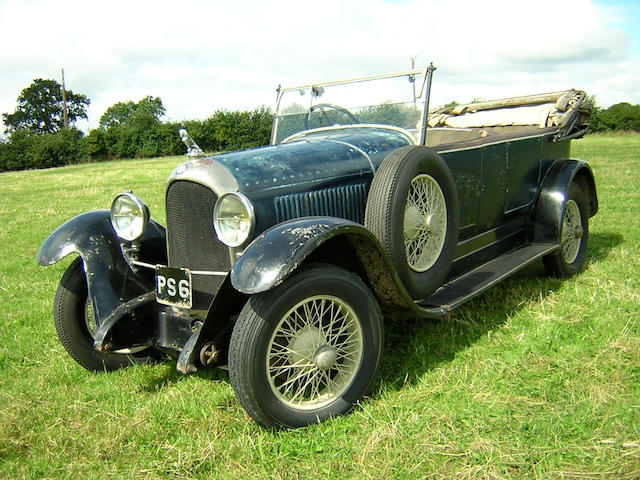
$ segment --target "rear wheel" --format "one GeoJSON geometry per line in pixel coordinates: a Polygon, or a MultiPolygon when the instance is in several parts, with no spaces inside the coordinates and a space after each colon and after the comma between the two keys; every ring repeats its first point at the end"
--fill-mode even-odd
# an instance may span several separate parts
{"type": "Polygon", "coordinates": [[[543,257],[543,262],[546,272],[551,275],[561,277],[567,277],[578,273],[582,268],[585,260],[588,242],[589,228],[588,224],[587,203],[583,192],[578,183],[574,182],[570,187],[564,206],[559,239],[560,249],[553,254],[543,257]]]}
{"type": "Polygon", "coordinates": [[[91,304],[88,300],[87,285],[82,258],[78,257],[66,270],[59,284],[54,301],[54,323],[59,338],[64,348],[75,361],[89,371],[110,371],[122,368],[132,364],[153,361],[152,357],[147,357],[144,352],[148,347],[141,348],[139,352],[120,353],[100,352],[93,348],[94,339],[93,335],[96,328],[91,304]]]}
{"type": "Polygon", "coordinates": [[[383,337],[382,315],[374,296],[356,275],[336,267],[327,265],[314,265],[294,275],[273,290],[252,296],[242,310],[232,333],[229,356],[230,380],[239,400],[249,415],[257,422],[266,427],[298,427],[321,421],[327,418],[345,413],[367,393],[375,377],[381,357],[383,337]]]}

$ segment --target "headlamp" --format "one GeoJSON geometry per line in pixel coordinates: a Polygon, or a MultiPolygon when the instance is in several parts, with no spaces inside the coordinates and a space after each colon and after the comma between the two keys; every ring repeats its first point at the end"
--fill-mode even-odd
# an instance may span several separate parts
{"type": "Polygon", "coordinates": [[[117,235],[122,239],[128,241],[133,241],[139,238],[143,235],[149,220],[149,210],[142,200],[131,192],[125,192],[115,197],[111,206],[111,223],[117,235]]]}
{"type": "Polygon", "coordinates": [[[255,214],[253,205],[247,197],[240,193],[236,192],[230,192],[221,196],[216,203],[214,209],[213,222],[216,233],[219,239],[225,244],[230,247],[238,247],[245,243],[252,233],[255,225],[255,214]]]}

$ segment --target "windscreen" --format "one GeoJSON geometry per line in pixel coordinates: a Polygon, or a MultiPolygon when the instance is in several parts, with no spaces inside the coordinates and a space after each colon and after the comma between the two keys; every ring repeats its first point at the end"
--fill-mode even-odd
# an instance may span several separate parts
{"type": "Polygon", "coordinates": [[[425,77],[421,74],[409,74],[400,76],[370,79],[365,81],[358,80],[344,83],[320,84],[292,89],[283,89],[278,106],[274,140],[278,143],[292,135],[306,130],[334,126],[364,124],[387,125],[404,129],[414,134],[423,109],[423,99],[421,94],[425,77]]]}

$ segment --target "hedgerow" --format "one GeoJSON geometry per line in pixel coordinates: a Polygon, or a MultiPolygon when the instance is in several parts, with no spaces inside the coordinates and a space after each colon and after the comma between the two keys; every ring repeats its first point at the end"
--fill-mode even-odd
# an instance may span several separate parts
{"type": "Polygon", "coordinates": [[[87,159],[87,144],[82,132],[75,129],[46,134],[38,134],[21,131],[13,133],[8,141],[0,142],[0,171],[19,170],[55,167],[65,165],[78,163],[87,159]]]}
{"type": "Polygon", "coordinates": [[[37,134],[20,131],[13,132],[8,139],[0,142],[0,171],[44,168],[90,161],[131,158],[143,158],[181,154],[186,150],[177,132],[184,127],[205,152],[215,152],[256,147],[269,143],[273,115],[269,108],[261,107],[251,111],[217,111],[207,119],[178,122],[161,122],[155,117],[143,111],[130,117],[124,122],[91,130],[87,136],[77,129],[46,134],[37,134]]]}

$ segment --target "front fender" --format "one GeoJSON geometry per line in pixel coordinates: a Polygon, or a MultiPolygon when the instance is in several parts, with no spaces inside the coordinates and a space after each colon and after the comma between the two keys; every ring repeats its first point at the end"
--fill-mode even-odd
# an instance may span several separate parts
{"type": "MultiPolygon", "coordinates": [[[[98,210],[84,213],[70,219],[59,227],[47,237],[41,246],[37,256],[38,263],[43,266],[52,265],[72,253],[78,254],[83,260],[87,280],[88,294],[92,302],[96,324],[99,326],[115,313],[122,311],[121,305],[134,298],[154,290],[153,274],[145,271],[135,272],[131,269],[123,255],[121,244],[112,227],[109,210],[98,210]]],[[[166,248],[160,245],[164,245],[165,229],[154,221],[150,221],[143,237],[139,242],[141,255],[147,262],[153,257],[157,263],[164,263],[166,259],[166,248]]]]}
{"type": "Polygon", "coordinates": [[[382,304],[395,309],[407,310],[417,316],[436,317],[447,313],[441,309],[423,309],[416,305],[406,291],[382,246],[372,233],[360,224],[344,219],[333,217],[304,217],[281,223],[265,231],[250,244],[231,270],[231,282],[235,289],[246,294],[254,294],[270,290],[281,283],[288,277],[313,253],[321,249],[330,249],[323,252],[323,258],[334,258],[337,265],[350,263],[341,257],[352,254],[356,256],[361,267],[359,273],[382,304]],[[342,251],[330,250],[340,246],[350,247],[342,251]]]}
{"type": "Polygon", "coordinates": [[[589,191],[584,192],[589,206],[588,218],[594,216],[598,209],[598,202],[593,173],[590,166],[582,160],[562,159],[556,161],[550,168],[543,181],[539,196],[533,216],[534,234],[533,241],[541,243],[558,242],[562,223],[562,219],[567,192],[574,181],[580,181],[583,187],[589,191]]]}
{"type": "Polygon", "coordinates": [[[99,210],[82,213],[65,222],[47,237],[40,247],[37,257],[38,263],[42,266],[47,266],[56,263],[71,253],[76,253],[82,256],[86,263],[89,251],[101,251],[110,257],[119,256],[120,246],[110,222],[110,214],[108,210],[99,210]]]}

